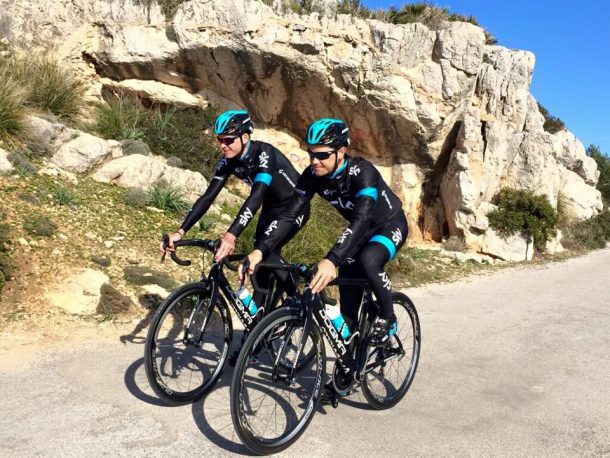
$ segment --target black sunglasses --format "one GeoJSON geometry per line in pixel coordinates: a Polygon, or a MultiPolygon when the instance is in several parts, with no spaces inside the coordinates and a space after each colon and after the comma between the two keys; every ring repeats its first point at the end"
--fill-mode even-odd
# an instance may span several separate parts
{"type": "Polygon", "coordinates": [[[217,141],[222,144],[229,146],[235,141],[237,137],[217,137],[217,141]]]}
{"type": "Polygon", "coordinates": [[[338,150],[334,149],[330,151],[318,152],[314,152],[308,149],[307,151],[309,156],[310,160],[318,159],[320,161],[328,159],[331,155],[336,154],[338,150]]]}

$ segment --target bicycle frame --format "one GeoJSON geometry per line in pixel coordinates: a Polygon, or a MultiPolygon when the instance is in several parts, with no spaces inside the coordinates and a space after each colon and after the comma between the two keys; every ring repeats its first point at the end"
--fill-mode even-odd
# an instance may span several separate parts
{"type": "MultiPolygon", "coordinates": [[[[370,286],[365,279],[339,279],[331,281],[328,286],[336,285],[353,286],[363,288],[363,295],[359,310],[358,330],[345,339],[340,335],[333,325],[325,310],[324,304],[335,305],[336,301],[329,298],[323,290],[320,294],[312,294],[309,285],[305,289],[302,306],[297,310],[305,319],[302,336],[297,348],[295,357],[290,371],[287,375],[288,380],[292,378],[302,352],[314,322],[320,329],[328,341],[340,364],[345,369],[354,371],[357,379],[361,380],[364,374],[387,361],[387,358],[366,368],[367,352],[368,345],[365,338],[360,338],[357,346],[350,351],[349,346],[356,337],[367,336],[372,325],[375,314],[371,312],[370,307],[375,307],[370,286]]],[[[260,263],[257,267],[264,267],[287,270],[298,274],[306,280],[307,275],[311,275],[311,269],[303,265],[286,265],[267,263],[260,263]]],[[[274,377],[279,378],[279,361],[286,342],[292,336],[288,336],[282,344],[276,358],[274,372],[274,377]]],[[[255,290],[261,292],[265,291],[253,281],[255,290]]],[[[399,348],[399,352],[403,352],[402,344],[396,336],[399,348]]]]}
{"type": "MultiPolygon", "coordinates": [[[[244,254],[238,254],[234,255],[229,255],[219,262],[213,263],[207,276],[202,274],[201,281],[207,285],[207,287],[212,289],[210,304],[218,303],[220,293],[233,309],[235,313],[247,332],[253,328],[256,321],[256,316],[251,316],[248,310],[242,301],[241,301],[225,275],[223,269],[226,265],[231,271],[237,271],[237,267],[231,264],[231,262],[242,261],[246,255],[244,254]]],[[[188,331],[193,319],[199,311],[204,301],[200,299],[191,313],[189,320],[185,329],[185,333],[183,339],[184,343],[197,343],[201,341],[212,312],[211,308],[207,311],[201,326],[200,336],[197,342],[191,341],[188,337],[188,331]]],[[[203,248],[214,253],[216,246],[216,241],[206,239],[204,240],[192,239],[177,241],[174,245],[176,248],[180,246],[195,246],[203,248]]],[[[265,312],[270,307],[279,292],[275,289],[276,283],[276,279],[272,272],[271,284],[268,291],[265,292],[265,299],[261,307],[265,312]],[[267,294],[272,290],[274,294],[267,294]]],[[[173,260],[180,265],[187,266],[192,263],[187,260],[183,260],[178,258],[175,251],[170,253],[173,260]]]]}

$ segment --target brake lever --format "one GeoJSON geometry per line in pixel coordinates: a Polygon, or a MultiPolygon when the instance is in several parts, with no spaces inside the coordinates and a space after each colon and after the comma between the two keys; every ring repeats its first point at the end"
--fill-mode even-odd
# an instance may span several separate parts
{"type": "Polygon", "coordinates": [[[249,275],[250,260],[248,256],[247,256],[245,257],[244,257],[241,263],[242,270],[242,274],[240,280],[240,288],[244,286],[246,279],[246,275],[249,275]]]}
{"type": "Polygon", "coordinates": [[[164,250],[161,257],[160,262],[164,262],[164,261],[166,254],[166,250],[169,244],[169,235],[167,234],[163,234],[162,237],[163,246],[163,250],[164,250]]]}

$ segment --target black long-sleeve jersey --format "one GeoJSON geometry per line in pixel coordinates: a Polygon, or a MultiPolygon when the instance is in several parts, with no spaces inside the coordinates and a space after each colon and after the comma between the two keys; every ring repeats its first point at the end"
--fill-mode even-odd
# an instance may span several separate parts
{"type": "Polygon", "coordinates": [[[294,189],[299,178],[299,174],[291,163],[278,149],[267,143],[251,140],[245,151],[241,156],[230,159],[222,158],[216,168],[215,174],[204,194],[198,199],[190,210],[181,226],[186,233],[207,211],[221,190],[225,185],[230,175],[234,175],[253,188],[228,231],[237,237],[246,227],[261,206],[265,209],[285,206],[296,194],[294,189]]]}
{"type": "Polygon", "coordinates": [[[335,173],[319,177],[315,175],[311,167],[305,169],[295,188],[299,197],[290,203],[276,229],[259,241],[256,247],[265,254],[274,248],[290,229],[296,216],[300,214],[301,209],[316,193],[333,205],[349,223],[349,225],[325,257],[338,266],[359,246],[366,236],[402,211],[401,201],[389,188],[373,164],[363,158],[345,156],[345,161],[335,173]]]}

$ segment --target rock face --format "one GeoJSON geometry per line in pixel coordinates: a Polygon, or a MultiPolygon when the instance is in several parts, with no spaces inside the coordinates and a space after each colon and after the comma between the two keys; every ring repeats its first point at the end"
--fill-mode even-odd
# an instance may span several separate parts
{"type": "Polygon", "coordinates": [[[401,197],[408,214],[412,237],[438,239],[456,235],[478,250],[491,244],[487,216],[493,196],[503,187],[525,188],[547,195],[553,206],[563,197],[578,218],[588,218],[602,210],[601,194],[594,188],[598,175],[594,161],[586,156],[583,145],[567,130],[553,135],[543,131],[543,119],[529,90],[535,62],[533,53],[485,44],[484,30],[467,23],[447,22],[436,32],[420,24],[395,25],[334,14],[332,5],[320,1],[320,12],[306,16],[284,13],[276,1],[271,8],[257,0],[194,0],[183,3],[169,23],[154,9],[148,12],[126,0],[62,1],[57,3],[16,0],[0,0],[0,34],[30,46],[55,40],[57,53],[89,72],[81,57],[95,68],[96,74],[132,90],[169,85],[184,89],[194,96],[191,102],[204,99],[224,108],[247,107],[257,123],[281,128],[302,137],[308,124],[317,117],[329,116],[345,118],[353,134],[353,151],[372,160],[401,197]]]}

